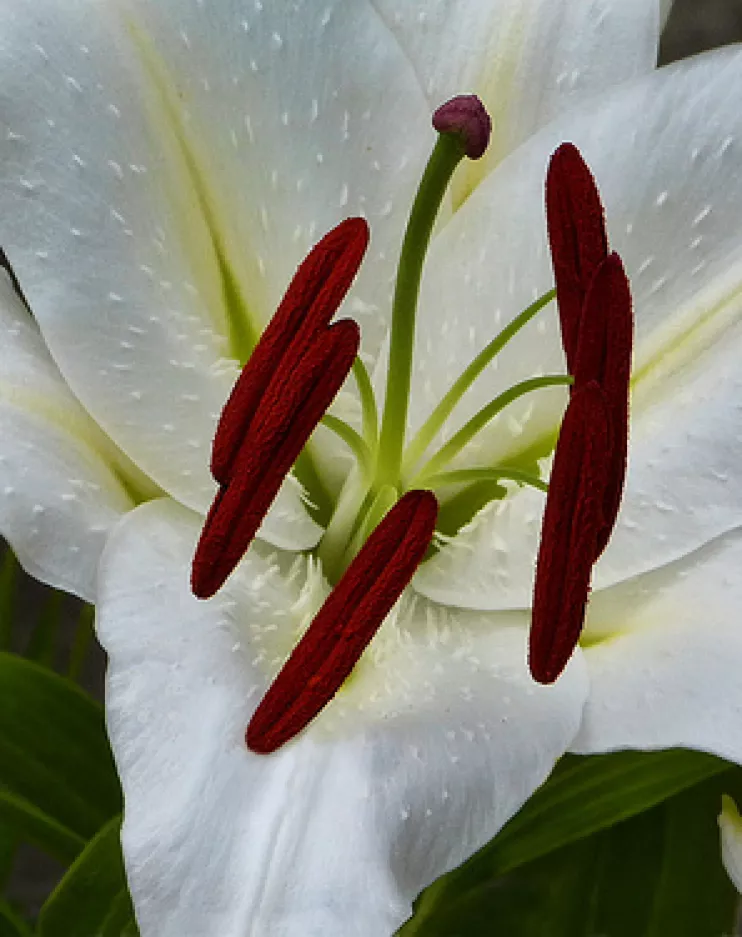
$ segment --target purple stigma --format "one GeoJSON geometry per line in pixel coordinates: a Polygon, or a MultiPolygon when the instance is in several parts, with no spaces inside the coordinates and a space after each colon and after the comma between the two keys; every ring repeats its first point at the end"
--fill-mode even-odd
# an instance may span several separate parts
{"type": "Polygon", "coordinates": [[[462,141],[466,156],[473,160],[479,159],[485,152],[490,140],[492,125],[491,118],[477,95],[460,95],[449,100],[439,107],[433,115],[433,126],[440,134],[456,134],[462,141]]]}

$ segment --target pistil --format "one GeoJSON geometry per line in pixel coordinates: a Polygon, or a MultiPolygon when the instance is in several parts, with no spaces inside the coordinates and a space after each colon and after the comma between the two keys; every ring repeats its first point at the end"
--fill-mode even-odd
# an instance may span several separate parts
{"type": "Polygon", "coordinates": [[[378,525],[319,611],[258,706],[247,728],[246,743],[253,752],[266,754],[274,751],[302,731],[332,699],[347,678],[413,575],[432,540],[437,513],[437,501],[430,491],[411,491],[402,497],[378,525]]]}
{"type": "Polygon", "coordinates": [[[379,486],[386,484],[397,485],[400,477],[407,419],[415,330],[416,312],[423,266],[436,218],[454,172],[463,158],[479,159],[485,151],[491,134],[491,119],[476,95],[453,97],[434,113],[433,125],[440,135],[427,166],[412,208],[401,251],[393,303],[389,358],[384,409],[381,427],[375,480],[379,486]]]}

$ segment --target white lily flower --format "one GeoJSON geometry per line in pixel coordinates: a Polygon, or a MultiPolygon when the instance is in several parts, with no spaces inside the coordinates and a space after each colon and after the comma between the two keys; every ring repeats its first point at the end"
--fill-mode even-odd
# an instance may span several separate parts
{"type": "MultiPolygon", "coordinates": [[[[81,529],[104,528],[137,501],[118,488],[104,433],[165,498],[137,507],[117,525],[102,556],[97,596],[99,633],[110,655],[107,718],[127,800],[122,842],[142,935],[389,935],[408,916],[414,895],[487,841],[539,785],[578,732],[591,669],[609,684],[593,684],[579,746],[691,744],[742,759],[719,716],[722,694],[691,669],[703,648],[717,678],[730,677],[736,656],[726,576],[742,499],[727,480],[736,463],[734,356],[740,187],[723,169],[735,156],[738,116],[729,91],[742,72],[742,59],[728,52],[652,76],[661,11],[646,0],[459,0],[434,4],[328,0],[324,3],[43,1],[11,4],[0,39],[0,114],[5,130],[0,175],[0,238],[27,293],[51,359],[37,334],[24,386],[54,374],[51,389],[86,421],[93,444],[51,478],[55,490],[83,465],[109,479],[102,520],[79,511],[59,518],[81,529]],[[362,324],[365,361],[382,373],[394,273],[406,217],[432,143],[431,104],[462,90],[478,92],[497,118],[493,147],[484,161],[460,169],[430,253],[422,287],[408,430],[413,434],[478,351],[551,284],[542,205],[546,161],[556,145],[570,138],[586,153],[604,192],[614,245],[626,259],[636,294],[638,326],[632,454],[626,499],[617,533],[600,564],[585,643],[554,687],[536,687],[526,670],[525,649],[542,494],[519,487],[480,511],[419,572],[337,698],[307,730],[272,756],[258,756],[244,747],[245,726],[276,671],[329,589],[314,550],[323,532],[289,479],[243,562],[216,598],[203,604],[191,596],[188,579],[195,544],[215,488],[207,467],[215,423],[245,356],[308,247],[346,214],[364,214],[373,229],[372,246],[346,306],[362,324]],[[642,682],[655,705],[636,735],[630,714],[642,682]],[[686,589],[712,615],[713,641],[696,629],[686,589]],[[692,738],[677,715],[678,699],[696,699],[692,738]],[[631,660],[633,684],[623,690],[624,659],[631,660]],[[677,595],[684,618],[670,615],[677,595]]],[[[547,455],[563,410],[564,392],[553,388],[516,403],[459,455],[456,468],[547,455]]],[[[485,403],[523,378],[563,369],[555,316],[548,311],[519,333],[451,415],[435,438],[447,440],[485,403]]],[[[39,575],[88,595],[101,538],[88,539],[86,582],[76,582],[68,556],[33,541],[19,520],[47,502],[23,468],[28,403],[8,394],[16,433],[13,483],[23,497],[15,514],[0,504],[2,530],[39,575]]],[[[313,453],[332,506],[350,475],[348,453],[327,429],[318,430],[313,453]]],[[[332,412],[358,424],[359,408],[351,381],[332,412]]],[[[42,431],[43,446],[63,453],[56,416],[42,431]]]]}

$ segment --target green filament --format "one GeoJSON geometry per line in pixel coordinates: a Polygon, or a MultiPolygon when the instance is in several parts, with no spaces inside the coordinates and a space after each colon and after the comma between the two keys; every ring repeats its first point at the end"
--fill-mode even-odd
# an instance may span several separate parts
{"type": "Polygon", "coordinates": [[[428,479],[437,474],[471,441],[473,437],[510,403],[532,391],[552,386],[568,386],[574,382],[571,375],[548,375],[543,377],[533,378],[520,382],[501,394],[484,407],[461,428],[438,452],[425,466],[411,483],[409,487],[418,487],[428,484],[428,479]]]}
{"type": "Polygon", "coordinates": [[[518,332],[555,298],[555,290],[552,289],[538,299],[522,312],[497,335],[473,360],[442,399],[422,426],[404,454],[402,473],[407,474],[413,469],[437,434],[463,395],[495,357],[518,332]]]}
{"type": "Polygon", "coordinates": [[[362,436],[342,420],[329,414],[325,414],[321,421],[322,425],[334,433],[346,443],[353,453],[364,475],[370,470],[372,458],[371,450],[362,436]]]}
{"type": "Polygon", "coordinates": [[[483,467],[470,469],[455,470],[435,475],[427,480],[427,486],[431,488],[437,488],[449,485],[469,484],[484,481],[495,481],[508,480],[536,488],[544,492],[548,492],[548,484],[533,474],[517,469],[505,467],[499,468],[491,468],[483,467]]]}

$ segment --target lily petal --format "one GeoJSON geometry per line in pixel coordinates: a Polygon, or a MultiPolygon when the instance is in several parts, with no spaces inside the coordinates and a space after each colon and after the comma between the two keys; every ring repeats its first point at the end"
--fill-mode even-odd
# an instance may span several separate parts
{"type": "Polygon", "coordinates": [[[273,310],[305,250],[344,216],[364,212],[375,228],[368,272],[349,302],[370,343],[381,338],[405,216],[434,137],[427,108],[409,64],[368,3],[259,4],[244,15],[233,5],[81,0],[67,4],[42,0],[33,6],[17,4],[7,11],[0,41],[0,100],[5,130],[0,148],[0,236],[64,378],[92,415],[124,451],[167,492],[196,510],[205,511],[216,489],[207,469],[216,419],[254,337],[273,310]]]}
{"type": "Polygon", "coordinates": [[[59,374],[30,315],[16,293],[5,271],[0,271],[0,438],[2,442],[0,457],[0,532],[9,542],[26,571],[38,579],[92,601],[95,597],[95,577],[100,553],[109,528],[136,503],[121,466],[116,467],[113,447],[71,393],[59,374]]]}
{"type": "Polygon", "coordinates": [[[738,664],[742,650],[742,631],[739,626],[739,610],[742,599],[742,581],[737,572],[742,561],[742,527],[727,533],[682,560],[593,595],[583,639],[587,642],[584,652],[590,673],[591,689],[580,733],[572,749],[582,753],[628,748],[649,749],[684,747],[707,751],[742,764],[742,737],[738,731],[742,714],[742,692],[738,664]]]}
{"type": "Polygon", "coordinates": [[[493,136],[486,156],[475,164],[469,164],[458,174],[455,201],[462,202],[476,185],[515,148],[559,113],[580,105],[586,98],[655,68],[660,29],[659,9],[656,0],[445,0],[433,4],[426,0],[372,0],[412,61],[423,89],[433,107],[463,91],[477,93],[493,118],[493,136]]]}
{"type": "Polygon", "coordinates": [[[721,839],[722,859],[729,876],[738,891],[742,892],[742,818],[735,803],[730,797],[725,795],[722,799],[722,810],[718,818],[721,839]]]}
{"type": "MultiPolygon", "coordinates": [[[[633,290],[637,329],[627,484],[616,530],[596,570],[595,587],[602,587],[678,559],[742,521],[742,487],[727,483],[742,457],[742,437],[737,430],[740,385],[733,366],[741,338],[742,294],[742,178],[724,168],[737,156],[742,120],[733,90],[742,80],[742,53],[732,48],[666,68],[613,93],[575,114],[559,119],[505,162],[476,192],[434,243],[422,295],[418,362],[411,413],[414,431],[435,401],[435,387],[450,385],[481,346],[551,284],[544,232],[542,190],[548,156],[563,140],[574,140],[596,176],[605,203],[611,244],[625,260],[633,290]],[[445,342],[431,340],[444,329],[445,342]]],[[[564,370],[555,312],[549,309],[522,331],[469,393],[443,430],[446,439],[493,396],[527,376],[564,370]]],[[[524,453],[553,445],[565,396],[557,391],[541,391],[503,413],[477,438],[477,446],[461,454],[459,467],[515,462],[524,453]]],[[[522,606],[528,605],[531,583],[529,564],[514,550],[509,603],[519,589],[522,606]]],[[[462,607],[503,608],[494,592],[476,594],[466,585],[455,598],[462,607]]],[[[478,554],[479,582],[494,559],[492,552],[478,554]]],[[[489,542],[498,540],[494,514],[489,542]]]]}
{"type": "Polygon", "coordinates": [[[270,756],[255,755],[245,747],[244,731],[258,700],[327,589],[318,569],[305,560],[253,550],[217,598],[199,603],[188,589],[188,567],[201,519],[168,500],[141,505],[116,528],[102,557],[98,629],[110,656],[107,693],[109,729],[127,800],[123,842],[129,879],[143,937],[240,937],[247,932],[274,937],[374,937],[392,933],[411,914],[411,901],[423,887],[468,856],[494,834],[543,780],[577,728],[586,689],[584,664],[579,655],[554,688],[535,687],[526,672],[526,616],[456,616],[412,596],[390,616],[339,695],[303,733],[270,756]]]}

